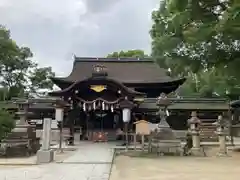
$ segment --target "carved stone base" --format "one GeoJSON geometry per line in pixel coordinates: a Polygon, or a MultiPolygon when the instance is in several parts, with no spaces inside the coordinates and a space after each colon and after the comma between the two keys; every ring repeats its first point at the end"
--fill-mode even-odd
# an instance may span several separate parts
{"type": "Polygon", "coordinates": [[[193,156],[204,157],[206,156],[206,152],[205,154],[203,147],[199,147],[201,148],[191,148],[190,154],[193,156]]]}
{"type": "Polygon", "coordinates": [[[216,156],[219,157],[231,157],[226,153],[217,153],[216,156]]]}
{"type": "Polygon", "coordinates": [[[220,151],[215,155],[218,157],[230,157],[230,155],[226,152],[228,151],[220,151]]]}
{"type": "Polygon", "coordinates": [[[45,163],[49,163],[53,161],[54,159],[54,150],[42,150],[40,149],[37,153],[37,164],[45,163]]]}

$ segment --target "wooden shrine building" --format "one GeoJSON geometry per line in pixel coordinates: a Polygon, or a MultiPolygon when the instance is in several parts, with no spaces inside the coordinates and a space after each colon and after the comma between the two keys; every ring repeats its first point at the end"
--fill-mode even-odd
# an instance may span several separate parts
{"type": "Polygon", "coordinates": [[[144,113],[143,109],[140,108],[140,104],[146,99],[151,98],[157,98],[162,93],[168,94],[175,90],[184,83],[185,78],[179,79],[173,79],[167,75],[167,71],[158,67],[151,59],[123,58],[89,58],[75,57],[72,71],[68,77],[56,77],[51,80],[62,90],[49,93],[50,96],[59,97],[68,102],[72,106],[68,112],[68,119],[65,121],[72,127],[77,125],[81,127],[84,137],[88,136],[88,132],[97,130],[106,131],[109,133],[118,129],[122,129],[123,123],[123,115],[122,111],[125,107],[131,109],[131,113],[130,124],[141,117],[144,113]]]}

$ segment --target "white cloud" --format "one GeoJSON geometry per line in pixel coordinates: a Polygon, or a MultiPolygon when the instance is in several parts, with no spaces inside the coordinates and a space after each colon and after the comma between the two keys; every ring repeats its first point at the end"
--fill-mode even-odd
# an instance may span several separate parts
{"type": "Polygon", "coordinates": [[[150,12],[158,5],[159,0],[49,0],[0,0],[0,22],[10,28],[13,38],[21,45],[25,45],[31,48],[35,55],[34,59],[44,66],[52,66],[58,75],[66,75],[71,71],[72,65],[72,55],[73,53],[79,56],[103,56],[114,51],[118,51],[124,49],[133,49],[140,48],[149,52],[150,48],[150,38],[148,32],[151,26],[150,12]]]}

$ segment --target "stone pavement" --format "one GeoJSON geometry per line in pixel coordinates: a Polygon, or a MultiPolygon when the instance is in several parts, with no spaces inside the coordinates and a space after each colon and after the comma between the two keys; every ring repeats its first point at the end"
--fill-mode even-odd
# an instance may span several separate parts
{"type": "Polygon", "coordinates": [[[61,162],[66,163],[77,163],[96,164],[100,164],[100,163],[104,164],[108,164],[112,163],[114,152],[114,145],[109,143],[99,143],[83,142],[78,145],[79,147],[75,154],[61,162]]]}
{"type": "Polygon", "coordinates": [[[4,166],[0,166],[0,179],[3,180],[53,180],[51,179],[61,180],[108,180],[111,167],[112,160],[114,153],[112,147],[114,146],[106,143],[96,143],[94,144],[89,142],[87,143],[82,143],[78,146],[78,150],[75,151],[73,155],[69,157],[64,160],[62,160],[57,163],[53,163],[44,165],[26,166],[4,166]]]}
{"type": "Polygon", "coordinates": [[[111,167],[101,164],[49,164],[47,165],[36,166],[16,167],[1,167],[0,172],[0,179],[3,180],[55,180],[53,179],[60,180],[108,180],[109,174],[109,168],[111,167]]]}

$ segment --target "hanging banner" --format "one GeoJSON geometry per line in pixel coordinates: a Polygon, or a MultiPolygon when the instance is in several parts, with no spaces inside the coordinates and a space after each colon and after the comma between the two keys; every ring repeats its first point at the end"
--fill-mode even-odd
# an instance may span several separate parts
{"type": "Polygon", "coordinates": [[[106,89],[106,86],[104,85],[92,85],[91,84],[90,89],[94,90],[94,91],[99,93],[100,92],[101,92],[106,89]]]}

